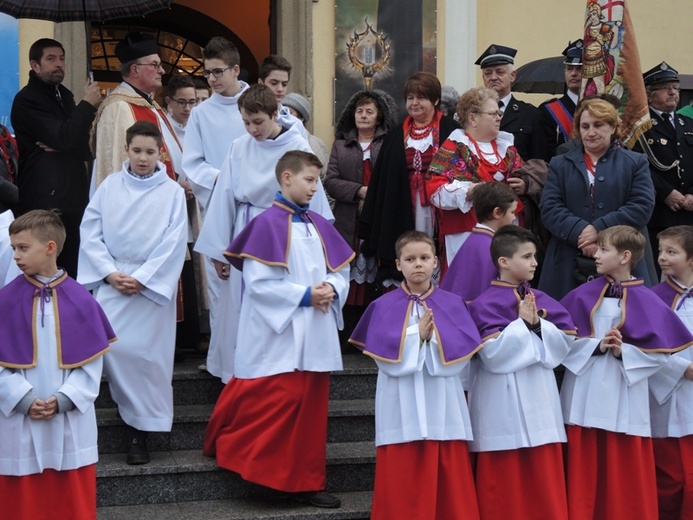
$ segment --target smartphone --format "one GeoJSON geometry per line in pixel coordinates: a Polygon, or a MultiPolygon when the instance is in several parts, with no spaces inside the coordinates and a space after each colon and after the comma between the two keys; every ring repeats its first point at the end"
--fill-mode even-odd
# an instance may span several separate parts
{"type": "Polygon", "coordinates": [[[89,70],[88,75],[88,81],[89,83],[93,83],[94,82],[94,78],[93,71],[91,70],[89,70]]]}

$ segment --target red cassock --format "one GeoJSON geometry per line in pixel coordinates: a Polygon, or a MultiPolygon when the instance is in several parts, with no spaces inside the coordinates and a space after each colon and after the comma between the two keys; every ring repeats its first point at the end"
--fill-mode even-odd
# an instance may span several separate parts
{"type": "Polygon", "coordinates": [[[240,474],[243,479],[274,489],[287,492],[316,491],[324,489],[326,478],[326,453],[329,373],[297,371],[253,379],[232,378],[221,393],[207,427],[203,454],[216,457],[219,466],[240,474]]]}
{"type": "MultiPolygon", "coordinates": [[[[489,451],[476,453],[476,485],[480,512],[482,520],[567,520],[568,517],[562,447],[561,443],[551,443],[534,447],[511,450],[489,451]]],[[[570,517],[576,519],[587,520],[580,517],[570,517]]]]}
{"type": "Polygon", "coordinates": [[[46,469],[41,473],[19,476],[0,476],[0,516],[5,520],[96,520],[96,477],[95,464],[76,469],[60,471],[46,469]]]}
{"type": "Polygon", "coordinates": [[[428,520],[479,520],[479,514],[471,465],[466,441],[453,440],[451,441],[419,441],[379,446],[377,450],[375,484],[371,520],[401,520],[405,519],[428,520]]]}
{"type": "Polygon", "coordinates": [[[659,520],[693,520],[693,434],[679,438],[653,438],[653,443],[655,458],[657,487],[658,493],[659,520]]]}
{"type": "Polygon", "coordinates": [[[601,429],[567,425],[566,473],[570,518],[590,520],[657,520],[657,498],[653,446],[651,438],[606,431],[601,429]]]}

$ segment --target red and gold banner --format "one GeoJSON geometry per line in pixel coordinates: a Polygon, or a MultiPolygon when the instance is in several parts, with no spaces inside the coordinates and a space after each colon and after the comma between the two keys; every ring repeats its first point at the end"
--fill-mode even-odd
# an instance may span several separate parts
{"type": "Polygon", "coordinates": [[[604,93],[616,96],[621,102],[620,115],[623,125],[621,137],[625,145],[630,148],[634,145],[640,135],[649,129],[651,125],[646,94],[635,35],[626,0],[588,0],[585,14],[583,58],[583,77],[580,97],[604,93]]]}

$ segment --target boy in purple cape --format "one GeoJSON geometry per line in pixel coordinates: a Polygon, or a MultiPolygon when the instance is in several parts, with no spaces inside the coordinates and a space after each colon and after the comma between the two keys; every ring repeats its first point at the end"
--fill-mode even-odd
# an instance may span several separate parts
{"type": "MultiPolygon", "coordinates": [[[[649,378],[650,407],[657,482],[659,518],[663,520],[676,520],[693,517],[693,350],[689,348],[672,354],[665,366],[649,378]]],[[[651,289],[677,314],[689,330],[693,331],[693,236],[693,226],[682,225],[668,228],[657,235],[659,242],[659,264],[667,280],[651,289]]]]}
{"type": "Polygon", "coordinates": [[[495,231],[504,226],[513,224],[517,207],[518,195],[505,184],[496,182],[478,184],[472,191],[473,206],[478,222],[470,232],[454,258],[443,278],[440,287],[445,290],[461,296],[466,302],[470,302],[486,290],[491,282],[498,277],[498,270],[491,257],[490,250],[491,242],[495,231]]]}
{"type": "Polygon", "coordinates": [[[567,501],[563,473],[562,443],[566,441],[554,371],[571,349],[575,332],[571,317],[561,305],[547,295],[529,286],[537,267],[536,255],[538,243],[532,232],[511,224],[497,230],[491,243],[491,255],[500,275],[489,288],[470,304],[471,315],[478,327],[484,346],[472,362],[469,395],[469,402],[474,438],[469,449],[477,453],[476,472],[477,495],[482,518],[507,518],[509,510],[514,520],[567,520],[567,501]]]}
{"type": "Polygon", "coordinates": [[[467,442],[472,439],[469,414],[459,374],[482,344],[463,299],[431,285],[431,276],[437,264],[434,241],[427,234],[417,231],[409,231],[400,236],[395,244],[397,269],[403,273],[404,281],[401,287],[370,303],[349,341],[376,360],[379,370],[376,394],[376,475],[371,518],[375,520],[398,518],[432,519],[441,518],[479,519],[467,442]]]}
{"type": "Polygon", "coordinates": [[[693,337],[674,312],[644,285],[643,280],[632,278],[631,271],[644,252],[645,237],[634,228],[627,226],[613,226],[599,233],[598,248],[595,258],[598,273],[604,275],[571,291],[560,301],[572,315],[578,330],[578,337],[573,348],[563,363],[566,369],[561,391],[561,399],[568,438],[566,466],[570,518],[605,520],[627,518],[657,518],[657,492],[651,433],[648,388],[648,378],[662,368],[671,353],[686,348],[693,341],[693,337]]]}
{"type": "Polygon", "coordinates": [[[225,253],[234,267],[241,270],[245,287],[241,308],[233,376],[220,395],[208,425],[204,447],[205,456],[216,456],[219,466],[238,473],[246,480],[292,494],[295,500],[319,507],[334,508],[341,506],[339,498],[325,494],[327,422],[329,372],[343,369],[337,329],[342,327],[341,310],[349,289],[349,265],[354,253],[333,226],[317,213],[308,210],[308,204],[318,191],[321,163],[313,154],[296,150],[286,152],[277,163],[276,176],[281,188],[272,206],[256,217],[237,235],[225,253]]]}
{"type": "Polygon", "coordinates": [[[3,518],[46,518],[47,499],[51,518],[96,519],[96,496],[97,428],[93,403],[99,392],[103,357],[116,337],[102,310],[90,294],[56,265],[56,260],[65,241],[65,229],[57,213],[43,210],[33,210],[16,219],[9,227],[10,239],[17,265],[23,273],[0,290],[0,442],[0,500],[3,518]]]}

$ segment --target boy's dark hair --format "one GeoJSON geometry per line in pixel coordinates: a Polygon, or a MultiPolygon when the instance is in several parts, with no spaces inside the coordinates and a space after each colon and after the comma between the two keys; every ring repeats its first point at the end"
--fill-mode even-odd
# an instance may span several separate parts
{"type": "Polygon", "coordinates": [[[148,121],[138,121],[126,130],[126,144],[129,146],[135,136],[153,137],[156,141],[158,148],[161,149],[163,141],[161,132],[156,125],[148,121]]]}
{"type": "Polygon", "coordinates": [[[258,73],[259,80],[264,81],[269,76],[272,71],[277,70],[286,71],[290,79],[292,67],[289,61],[284,57],[277,55],[269,55],[261,62],[258,73]]]}
{"type": "Polygon", "coordinates": [[[222,61],[229,67],[240,66],[240,57],[238,49],[232,42],[225,38],[220,36],[212,37],[207,44],[202,50],[203,59],[218,59],[222,61]]]}
{"type": "Polygon", "coordinates": [[[527,243],[533,243],[539,251],[540,246],[539,242],[535,235],[530,231],[515,225],[507,225],[498,229],[494,235],[491,244],[491,255],[493,262],[496,267],[500,268],[498,261],[500,257],[510,258],[516,253],[521,245],[527,243]]]}
{"type": "Polygon", "coordinates": [[[661,241],[661,239],[670,239],[676,241],[685,251],[687,258],[693,257],[693,226],[689,225],[680,225],[676,226],[673,226],[666,229],[657,234],[657,239],[661,241]]]}
{"type": "Polygon", "coordinates": [[[598,241],[599,245],[609,244],[615,248],[621,253],[627,250],[631,252],[630,270],[632,270],[640,259],[643,257],[646,243],[645,236],[636,229],[630,226],[622,225],[616,225],[599,232],[598,241]]]}
{"type": "Polygon", "coordinates": [[[11,223],[8,230],[9,235],[15,235],[23,231],[29,231],[41,242],[45,244],[51,241],[55,242],[57,247],[56,255],[61,253],[65,240],[66,232],[57,210],[32,210],[20,216],[11,223]]]}
{"type": "Polygon", "coordinates": [[[243,110],[248,113],[264,113],[272,117],[278,110],[278,104],[276,99],[269,87],[260,83],[252,85],[242,93],[237,102],[239,110],[243,110]]]}
{"type": "Polygon", "coordinates": [[[195,83],[192,77],[186,74],[178,74],[171,76],[166,85],[166,96],[167,96],[173,99],[179,89],[186,88],[196,88],[195,83]]]}
{"type": "Polygon", "coordinates": [[[474,188],[472,196],[473,205],[478,222],[482,223],[488,221],[492,220],[495,208],[499,208],[504,214],[514,202],[518,200],[517,194],[505,184],[497,182],[484,182],[474,188]]]}
{"type": "Polygon", "coordinates": [[[414,242],[423,242],[427,244],[431,247],[434,256],[436,253],[436,248],[435,243],[431,236],[424,232],[414,230],[410,230],[399,236],[395,244],[396,259],[399,259],[403,247],[408,244],[414,242]]]}
{"type": "Polygon", "coordinates": [[[61,43],[54,39],[46,38],[41,38],[32,44],[29,51],[29,60],[39,63],[43,55],[44,49],[52,47],[58,47],[65,53],[64,47],[61,43]]]}
{"type": "Polygon", "coordinates": [[[275,168],[275,173],[277,180],[281,186],[281,177],[284,172],[288,171],[293,175],[297,174],[305,168],[309,166],[313,166],[320,170],[322,169],[323,165],[317,156],[312,153],[298,150],[293,150],[285,153],[279,160],[275,168]]]}

